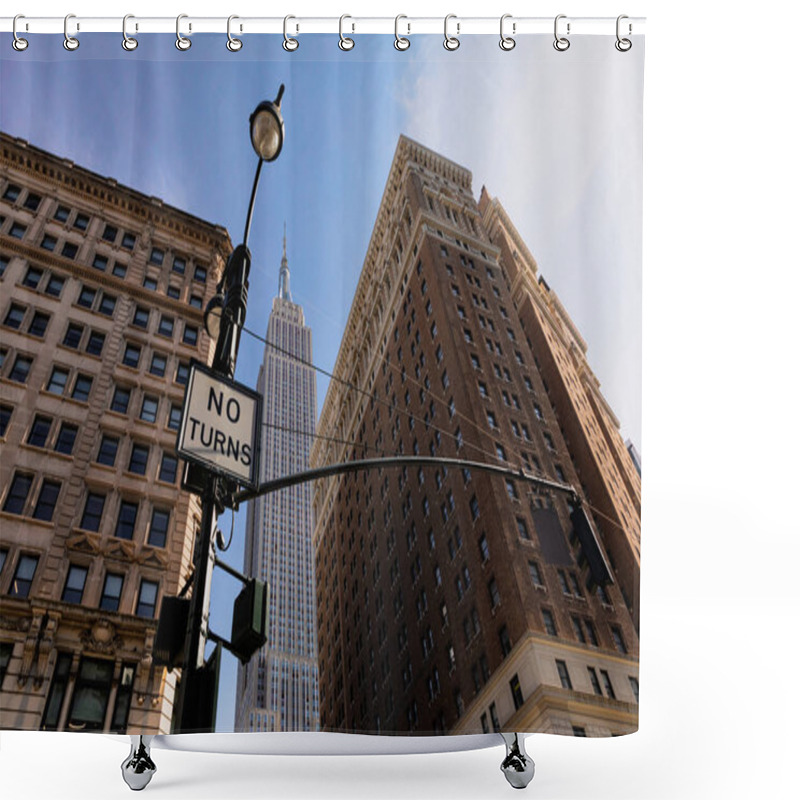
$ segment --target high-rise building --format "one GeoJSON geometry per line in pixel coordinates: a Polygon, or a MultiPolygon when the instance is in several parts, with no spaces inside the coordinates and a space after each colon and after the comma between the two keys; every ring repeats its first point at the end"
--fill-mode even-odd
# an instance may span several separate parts
{"type": "MultiPolygon", "coordinates": [[[[638,635],[631,615],[639,574],[617,575],[615,582],[595,587],[584,564],[582,539],[571,522],[575,504],[566,493],[537,490],[528,483],[475,470],[425,466],[366,470],[317,481],[314,498],[321,727],[326,730],[453,732],[538,731],[593,736],[630,732],[638,726],[638,635]]],[[[592,540],[605,559],[624,571],[638,546],[638,475],[629,466],[616,421],[587,365],[585,344],[554,293],[537,276],[537,265],[499,204],[484,195],[480,206],[473,197],[470,171],[402,136],[395,154],[312,448],[311,468],[369,456],[414,455],[449,457],[507,466],[572,487],[595,527],[592,540]]]]}
{"type": "Polygon", "coordinates": [[[0,133],[0,679],[0,728],[169,733],[177,674],[153,664],[153,644],[161,597],[178,593],[191,572],[193,542],[201,511],[198,498],[181,490],[175,447],[190,359],[211,363],[212,344],[203,331],[203,311],[232,247],[225,230],[12,137],[0,133]]]}
{"type": "MultiPolygon", "coordinates": [[[[305,483],[257,498],[248,504],[244,573],[268,583],[268,636],[266,645],[245,665],[238,668],[236,722],[237,731],[314,731],[319,725],[316,613],[312,540],[312,486],[305,483]]],[[[305,323],[302,307],[292,302],[285,234],[277,295],[274,299],[267,329],[267,341],[256,387],[263,397],[261,482],[307,470],[316,421],[316,377],[312,361],[312,333],[305,323]]]]}

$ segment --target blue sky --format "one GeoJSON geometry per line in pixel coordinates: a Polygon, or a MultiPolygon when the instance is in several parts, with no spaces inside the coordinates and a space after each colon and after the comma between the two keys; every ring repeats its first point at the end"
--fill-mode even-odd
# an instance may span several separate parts
{"type": "MultiPolygon", "coordinates": [[[[403,132],[472,170],[476,197],[482,184],[503,203],[539,263],[539,270],[559,296],[589,344],[589,361],[621,422],[623,435],[641,444],[641,94],[643,46],[621,57],[605,37],[578,37],[567,53],[555,53],[549,37],[532,37],[509,54],[499,50],[496,36],[466,38],[455,54],[443,50],[440,37],[414,37],[410,51],[397,53],[387,37],[359,36],[353,52],[340,53],[333,35],[305,36],[297,53],[286,54],[275,36],[248,37],[242,52],[230,54],[220,36],[196,36],[189,52],[177,52],[173,35],[147,35],[133,54],[121,50],[118,34],[91,34],[73,54],[63,50],[61,36],[32,36],[29,50],[16,54],[3,37],[0,59],[0,129],[229,229],[234,245],[241,240],[256,158],[249,143],[248,117],[260,99],[273,99],[281,82],[287,84],[282,109],[286,123],[285,147],[277,161],[264,167],[249,243],[253,255],[248,326],[263,335],[272,298],[277,290],[283,224],[286,220],[293,299],[303,305],[314,335],[314,362],[329,370],[333,365],[398,137],[403,132]]],[[[219,572],[215,576],[212,627],[226,635],[235,584],[219,572]]],[[[226,654],[220,693],[218,729],[231,729],[236,663],[226,654]]],[[[244,336],[235,378],[253,386],[262,355],[262,344],[244,336]]],[[[228,562],[241,566],[244,516],[240,513],[228,562]]],[[[328,383],[321,375],[317,388],[320,406],[328,383]]]]}

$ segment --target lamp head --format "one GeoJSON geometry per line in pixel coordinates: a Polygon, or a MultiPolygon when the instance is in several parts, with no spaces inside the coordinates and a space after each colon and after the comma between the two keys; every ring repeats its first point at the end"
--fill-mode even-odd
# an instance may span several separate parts
{"type": "Polygon", "coordinates": [[[284,136],[284,123],[280,108],[282,96],[285,88],[282,83],[276,101],[262,101],[250,116],[250,133],[252,146],[259,157],[263,160],[269,162],[274,161],[281,152],[284,136]]]}
{"type": "Polygon", "coordinates": [[[217,293],[209,300],[204,313],[204,325],[207,332],[212,340],[216,341],[219,337],[221,326],[221,320],[224,303],[224,297],[221,293],[217,293]]]}

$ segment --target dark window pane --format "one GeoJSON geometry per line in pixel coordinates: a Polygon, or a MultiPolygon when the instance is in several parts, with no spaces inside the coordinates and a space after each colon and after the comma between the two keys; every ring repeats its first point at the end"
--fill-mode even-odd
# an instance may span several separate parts
{"type": "Polygon", "coordinates": [[[21,514],[24,508],[33,480],[31,475],[15,473],[14,477],[3,507],[3,511],[13,514],[21,514]]]}
{"type": "Polygon", "coordinates": [[[111,405],[111,410],[123,414],[127,413],[131,393],[130,389],[117,386],[115,389],[111,405]]]}
{"type": "Polygon", "coordinates": [[[105,502],[105,496],[100,494],[92,493],[88,493],[80,525],[82,529],[96,532],[99,530],[105,502]]]}
{"type": "Polygon", "coordinates": [[[77,300],[77,304],[82,307],[91,308],[94,302],[96,295],[96,290],[83,286],[77,300]]]}
{"type": "Polygon", "coordinates": [[[137,604],[136,615],[149,618],[155,617],[155,611],[158,589],[158,583],[143,579],[141,582],[137,604]]]}
{"type": "Polygon", "coordinates": [[[126,276],[127,269],[126,265],[116,261],[112,269],[112,274],[117,277],[122,278],[126,276]]]}
{"type": "Polygon", "coordinates": [[[61,254],[64,257],[70,259],[74,259],[78,251],[78,246],[71,242],[65,242],[62,247],[61,254]]]}
{"type": "Polygon", "coordinates": [[[101,355],[105,340],[105,334],[97,331],[91,331],[86,347],[86,352],[91,355],[101,355]]]}
{"type": "Polygon", "coordinates": [[[165,547],[170,516],[170,512],[165,510],[154,509],[152,515],[150,529],[148,539],[148,543],[157,547],[165,547]]]}
{"type": "Polygon", "coordinates": [[[108,435],[103,435],[101,441],[97,457],[97,462],[104,465],[110,466],[114,465],[118,449],[119,439],[108,435]]]}
{"type": "Polygon", "coordinates": [[[70,209],[62,205],[59,205],[56,210],[54,217],[57,221],[64,222],[68,219],[70,213],[70,209]]]}
{"type": "Polygon", "coordinates": [[[108,258],[100,254],[96,254],[91,265],[95,268],[101,271],[105,271],[107,267],[108,263],[108,258]]]}
{"type": "Polygon", "coordinates": [[[105,578],[103,590],[100,603],[100,608],[104,610],[114,611],[118,611],[124,577],[116,574],[108,573],[105,578]]]}
{"type": "Polygon", "coordinates": [[[8,591],[9,596],[25,598],[29,595],[33,579],[38,563],[38,556],[34,556],[23,554],[19,558],[16,570],[11,584],[8,591]]]}
{"type": "Polygon", "coordinates": [[[184,363],[179,363],[176,373],[175,381],[176,383],[184,385],[188,383],[189,371],[189,365],[184,363]]]}
{"type": "Polygon", "coordinates": [[[24,203],[25,208],[35,212],[38,208],[41,202],[42,197],[35,193],[29,192],[24,203]]]}
{"type": "Polygon", "coordinates": [[[58,395],[62,395],[65,389],[69,373],[64,369],[58,367],[54,367],[47,385],[47,391],[58,395]]]}
{"type": "Polygon", "coordinates": [[[158,407],[158,399],[151,396],[145,396],[143,399],[141,408],[140,419],[151,423],[155,423],[157,417],[158,407]]]}
{"type": "Polygon", "coordinates": [[[91,660],[84,658],[81,663],[75,685],[69,717],[70,726],[84,730],[102,730],[104,722],[111,688],[114,662],[110,661],[91,660]]]}
{"type": "Polygon", "coordinates": [[[185,325],[184,330],[184,334],[183,339],[184,343],[188,344],[193,346],[197,344],[198,338],[198,330],[195,326],[185,325]]]}
{"type": "Polygon", "coordinates": [[[70,565],[62,596],[63,601],[71,603],[81,603],[88,571],[86,567],[75,565],[70,565]]]}
{"type": "Polygon", "coordinates": [[[48,251],[53,252],[57,243],[57,239],[53,236],[45,233],[39,246],[48,251]]]}
{"type": "Polygon", "coordinates": [[[50,690],[41,725],[42,730],[56,730],[57,728],[66,691],[72,659],[72,653],[59,653],[53,677],[51,683],[50,690]]]}
{"type": "Polygon", "coordinates": [[[10,328],[19,329],[25,314],[25,307],[15,304],[11,304],[4,320],[4,325],[10,328]]]}
{"type": "Polygon", "coordinates": [[[24,286],[35,289],[38,285],[42,277],[43,273],[40,269],[33,267],[29,267],[22,282],[24,286]]]}
{"type": "Polygon", "coordinates": [[[83,326],[74,323],[70,323],[65,333],[62,343],[65,346],[74,349],[78,348],[83,331],[83,326]]]}
{"type": "Polygon", "coordinates": [[[140,346],[130,344],[126,344],[122,362],[123,364],[134,368],[138,367],[141,350],[140,346]]]}
{"type": "Polygon", "coordinates": [[[52,419],[40,415],[36,415],[27,439],[28,444],[39,447],[44,447],[46,443],[52,424],[52,419]]]}
{"type": "Polygon", "coordinates": [[[50,319],[49,315],[37,311],[35,312],[28,330],[28,333],[34,336],[41,338],[44,336],[50,319]]]}
{"type": "Polygon", "coordinates": [[[175,483],[177,472],[177,458],[166,454],[163,454],[161,462],[159,476],[159,480],[171,483],[175,483]]]}
{"type": "Polygon", "coordinates": [[[106,223],[102,236],[103,240],[113,243],[116,239],[118,233],[118,229],[116,227],[106,223]]]}
{"type": "Polygon", "coordinates": [[[84,402],[88,402],[93,380],[90,376],[79,374],[77,378],[73,389],[72,396],[73,399],[84,402]]]}
{"type": "Polygon", "coordinates": [[[102,296],[101,301],[98,307],[98,311],[103,314],[109,316],[113,315],[116,303],[116,298],[104,293],[102,296]]]}
{"type": "Polygon", "coordinates": [[[195,267],[194,276],[194,280],[199,281],[197,282],[205,283],[207,278],[207,268],[199,265],[195,267]]]}
{"type": "Polygon", "coordinates": [[[133,538],[138,510],[138,503],[129,501],[121,501],[115,532],[116,537],[129,540],[133,538]]]}
{"type": "MultiPolygon", "coordinates": [[[[13,412],[13,408],[9,406],[3,405],[0,408],[0,437],[4,437],[13,412]]],[[[172,427],[172,418],[170,418],[170,427],[172,427]]]]}
{"type": "Polygon", "coordinates": [[[73,224],[74,227],[80,230],[84,231],[88,228],[89,218],[86,214],[80,213],[77,214],[73,224]]]}
{"type": "Polygon", "coordinates": [[[132,324],[138,327],[146,328],[149,320],[149,309],[145,308],[141,306],[137,306],[133,317],[132,324]]]}
{"type": "Polygon", "coordinates": [[[19,355],[16,358],[12,369],[8,376],[10,380],[22,383],[26,383],[28,378],[33,360],[28,357],[19,355]]]}
{"type": "Polygon", "coordinates": [[[176,256],[173,258],[172,269],[173,271],[181,275],[185,273],[186,265],[186,260],[182,257],[176,256]]]}
{"type": "Polygon", "coordinates": [[[180,426],[182,411],[181,407],[173,404],[170,409],[168,424],[169,429],[178,430],[180,426]]]}
{"type": "Polygon", "coordinates": [[[68,455],[72,453],[78,430],[77,426],[65,423],[62,423],[54,449],[58,452],[68,455]]]}
{"type": "Polygon", "coordinates": [[[172,317],[162,316],[159,323],[158,332],[161,335],[171,337],[174,331],[174,320],[172,317]]]}
{"type": "Polygon", "coordinates": [[[59,297],[64,287],[65,279],[57,275],[51,275],[44,293],[52,296],[59,297]]]}
{"type": "Polygon", "coordinates": [[[164,255],[164,251],[162,249],[153,247],[151,250],[149,258],[149,262],[159,266],[163,264],[164,255]]]}
{"type": "Polygon", "coordinates": [[[157,376],[161,377],[165,376],[167,360],[163,354],[157,353],[153,353],[151,360],[150,373],[157,376]]]}
{"type": "Polygon", "coordinates": [[[129,232],[124,232],[121,243],[121,247],[128,250],[132,250],[135,245],[136,239],[135,235],[129,232]]]}
{"type": "Polygon", "coordinates": [[[145,475],[149,453],[149,446],[138,444],[134,444],[132,448],[129,464],[129,471],[136,474],[145,475]]]}
{"type": "Polygon", "coordinates": [[[23,239],[25,233],[28,227],[17,222],[13,222],[11,227],[9,231],[9,235],[20,240],[23,239]]]}
{"type": "Polygon", "coordinates": [[[17,199],[21,193],[21,189],[18,185],[12,184],[8,184],[5,191],[3,195],[3,199],[13,204],[17,199]]]}

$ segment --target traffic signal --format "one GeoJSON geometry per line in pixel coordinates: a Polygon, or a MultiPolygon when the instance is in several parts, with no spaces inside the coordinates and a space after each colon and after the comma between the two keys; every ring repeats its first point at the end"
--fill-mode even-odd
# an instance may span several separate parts
{"type": "Polygon", "coordinates": [[[172,596],[165,596],[162,600],[153,651],[153,658],[156,665],[167,666],[170,670],[183,664],[186,632],[189,612],[190,600],[185,598],[172,596]]]}
{"type": "Polygon", "coordinates": [[[267,641],[267,620],[268,586],[263,582],[250,578],[234,602],[230,648],[243,664],[267,641]]]}

